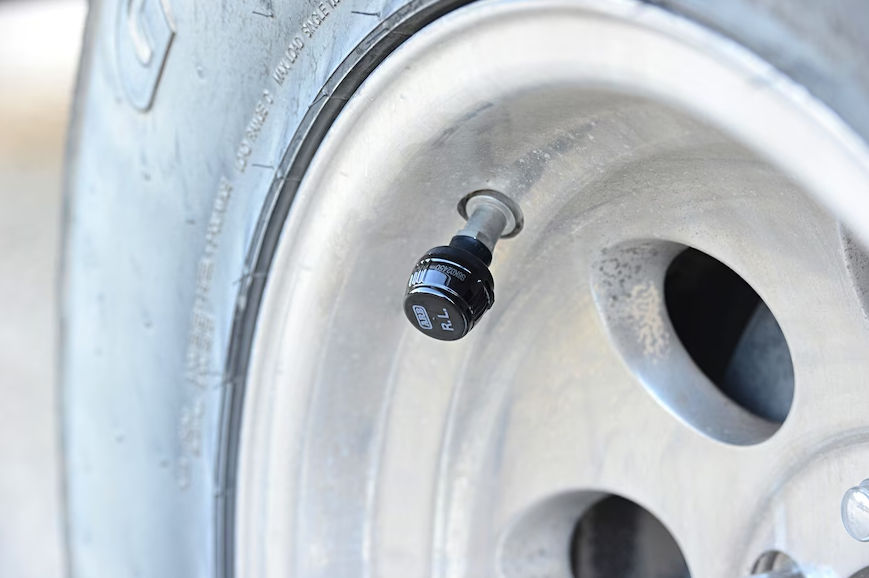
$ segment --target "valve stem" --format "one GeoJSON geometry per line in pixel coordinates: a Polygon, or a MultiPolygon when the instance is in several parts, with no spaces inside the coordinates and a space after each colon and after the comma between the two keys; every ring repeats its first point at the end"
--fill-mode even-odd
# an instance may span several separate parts
{"type": "Polygon", "coordinates": [[[407,318],[421,332],[439,340],[456,340],[466,335],[494,303],[494,281],[488,267],[491,263],[495,245],[500,238],[515,236],[521,229],[523,221],[518,205],[508,197],[496,191],[483,190],[467,195],[458,205],[459,212],[466,220],[465,226],[457,232],[448,245],[432,248],[418,261],[411,274],[405,296],[404,307],[407,318]]]}

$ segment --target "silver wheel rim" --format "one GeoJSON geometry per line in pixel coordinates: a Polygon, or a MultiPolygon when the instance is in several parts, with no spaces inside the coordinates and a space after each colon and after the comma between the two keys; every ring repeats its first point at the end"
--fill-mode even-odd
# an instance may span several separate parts
{"type": "Polygon", "coordinates": [[[869,231],[869,164],[864,146],[837,119],[776,72],[731,44],[665,12],[628,2],[486,2],[453,12],[414,36],[376,70],[342,111],[306,173],[278,245],[260,312],[245,398],[239,454],[236,526],[238,576],[339,575],[533,576],[537,572],[569,577],[568,544],[575,521],[600,495],[624,495],[653,513],[675,536],[694,577],[746,575],[763,552],[779,549],[804,564],[847,577],[867,564],[868,552],[842,530],[838,507],[843,491],[865,477],[866,438],[861,379],[869,339],[859,277],[851,274],[862,258],[835,219],[817,205],[837,211],[857,235],[869,231]],[[715,394],[672,333],[659,291],[670,247],[696,247],[732,267],[757,290],[782,325],[795,365],[795,397],[786,422],[774,432],[715,394]],[[499,246],[493,267],[498,297],[495,307],[470,337],[453,346],[427,341],[407,326],[399,305],[405,278],[418,254],[446,240],[460,223],[455,202],[475,189],[498,189],[520,202],[527,221],[520,236],[499,246]],[[603,263],[614,254],[652,248],[660,258],[627,283],[647,288],[653,297],[641,317],[656,337],[650,349],[608,303],[603,263]],[[700,412],[678,399],[702,399],[700,412]]]}

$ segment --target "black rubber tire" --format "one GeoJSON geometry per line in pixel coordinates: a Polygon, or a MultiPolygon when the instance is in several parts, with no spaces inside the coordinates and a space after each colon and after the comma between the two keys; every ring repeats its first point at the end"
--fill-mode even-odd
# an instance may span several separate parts
{"type": "MultiPolygon", "coordinates": [[[[273,248],[300,176],[328,125],[370,69],[413,32],[464,1],[324,3],[330,14],[310,20],[320,6],[293,0],[260,0],[248,3],[153,1],[145,6],[170,6],[173,37],[149,107],[142,111],[126,95],[122,39],[127,21],[118,13],[123,3],[92,1],[68,147],[62,301],[62,411],[66,469],[67,531],[70,573],[77,577],[158,577],[231,576],[231,539],[235,446],[251,335],[273,248]]],[[[855,0],[816,2],[809,0],[664,0],[653,4],[689,18],[742,44],[805,87],[869,142],[869,36],[869,4],[855,0]]]]}

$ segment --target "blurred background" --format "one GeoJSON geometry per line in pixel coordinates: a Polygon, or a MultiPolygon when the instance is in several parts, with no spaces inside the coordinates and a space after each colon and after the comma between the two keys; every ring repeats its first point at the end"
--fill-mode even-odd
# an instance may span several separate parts
{"type": "Polygon", "coordinates": [[[65,136],[86,13],[86,0],[0,0],[0,396],[0,465],[0,578],[48,578],[63,575],[62,542],[60,443],[57,416],[56,368],[58,256],[60,247],[61,191],[65,136]]]}

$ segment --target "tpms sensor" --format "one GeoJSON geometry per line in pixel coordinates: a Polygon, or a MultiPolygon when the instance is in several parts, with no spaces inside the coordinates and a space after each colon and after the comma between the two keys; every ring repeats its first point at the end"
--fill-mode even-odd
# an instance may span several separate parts
{"type": "Polygon", "coordinates": [[[467,334],[494,303],[494,281],[489,268],[497,239],[515,236],[522,229],[523,219],[519,207],[513,200],[496,191],[485,190],[472,193],[462,199],[457,207],[467,224],[451,239],[449,245],[436,247],[430,250],[419,260],[411,273],[404,301],[405,314],[411,323],[424,334],[439,340],[457,340],[467,334]]]}

